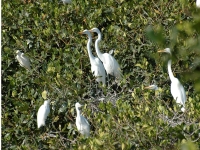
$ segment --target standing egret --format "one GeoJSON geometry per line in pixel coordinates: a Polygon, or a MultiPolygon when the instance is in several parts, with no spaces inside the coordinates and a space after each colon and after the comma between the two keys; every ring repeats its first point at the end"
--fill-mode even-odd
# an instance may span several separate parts
{"type": "Polygon", "coordinates": [[[82,31],[84,32],[80,32],[80,34],[84,34],[88,35],[88,37],[87,48],[90,61],[91,66],[91,70],[93,74],[96,78],[97,83],[98,82],[102,82],[105,86],[106,83],[105,78],[106,74],[105,76],[105,71],[104,67],[102,63],[99,59],[99,58],[93,56],[92,51],[91,53],[91,48],[90,46],[92,42],[92,38],[91,33],[87,30],[82,31]]]}
{"type": "Polygon", "coordinates": [[[82,106],[81,104],[77,102],[75,105],[76,110],[77,114],[76,121],[76,125],[79,132],[86,137],[89,137],[90,133],[90,126],[86,118],[82,116],[80,110],[78,109],[82,106]]]}
{"type": "Polygon", "coordinates": [[[196,7],[200,8],[200,0],[196,0],[196,7]]]}
{"type": "Polygon", "coordinates": [[[94,28],[88,31],[92,32],[96,32],[98,35],[98,37],[96,41],[95,42],[95,46],[96,52],[98,56],[103,63],[105,69],[107,73],[107,75],[109,74],[114,76],[118,79],[121,79],[122,73],[121,75],[121,70],[117,61],[116,60],[111,54],[107,53],[101,53],[99,49],[98,44],[101,40],[101,33],[98,28],[94,28]]]}
{"type": "MultiPolygon", "coordinates": [[[[171,82],[171,93],[173,97],[176,101],[176,103],[181,104],[183,107],[181,109],[182,112],[186,111],[185,110],[186,94],[184,89],[182,85],[178,79],[174,77],[173,73],[171,69],[171,60],[172,59],[168,60],[168,72],[171,82]]],[[[166,49],[158,51],[158,52],[162,52],[169,53],[171,56],[171,52],[170,48],[166,48],[166,49]]]]}
{"type": "Polygon", "coordinates": [[[48,114],[49,116],[50,110],[50,105],[49,107],[50,103],[50,100],[45,100],[43,105],[41,105],[38,111],[37,116],[37,124],[39,129],[41,126],[45,126],[45,119],[46,121],[48,114]]]}
{"type": "Polygon", "coordinates": [[[158,89],[157,85],[154,84],[146,87],[145,88],[145,89],[158,90],[158,89]]]}
{"type": "Polygon", "coordinates": [[[30,66],[30,62],[29,58],[24,55],[24,53],[22,53],[18,50],[16,51],[17,55],[16,58],[20,64],[20,66],[21,66],[29,70],[31,69],[30,66]]]}

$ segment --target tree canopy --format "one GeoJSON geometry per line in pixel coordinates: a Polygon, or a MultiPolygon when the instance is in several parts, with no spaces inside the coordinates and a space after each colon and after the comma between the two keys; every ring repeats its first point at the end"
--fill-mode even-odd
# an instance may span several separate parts
{"type": "MultiPolygon", "coordinates": [[[[87,0],[72,0],[70,4],[60,2],[56,0],[14,0],[10,1],[2,0],[2,37],[1,41],[2,49],[2,96],[1,107],[2,149],[93,149],[120,149],[124,150],[135,149],[179,149],[196,150],[200,148],[200,46],[200,9],[196,8],[195,2],[191,0],[166,1],[144,0],[103,0],[99,1],[87,0]],[[113,55],[120,65],[123,75],[122,81],[118,85],[111,76],[110,86],[104,86],[96,83],[91,71],[86,45],[88,40],[86,36],[78,35],[79,31],[98,27],[102,33],[102,40],[99,46],[102,52],[114,51],[113,55]],[[186,105],[186,110],[183,114],[172,96],[170,90],[170,81],[167,70],[167,62],[169,58],[167,54],[160,54],[156,52],[167,47],[172,49],[172,70],[174,74],[181,82],[185,89],[187,98],[186,105]],[[90,123],[91,132],[89,138],[84,138],[78,131],[75,124],[76,113],[75,106],[76,101],[84,105],[82,113],[90,123]],[[37,111],[46,99],[50,99],[50,113],[46,121],[46,126],[37,129],[37,111]],[[31,71],[21,67],[15,58],[17,49],[22,52],[31,60],[31,71]],[[150,84],[157,84],[159,88],[155,91],[143,89],[150,84]]],[[[96,56],[94,45],[97,35],[93,34],[92,52],[96,56]]]]}

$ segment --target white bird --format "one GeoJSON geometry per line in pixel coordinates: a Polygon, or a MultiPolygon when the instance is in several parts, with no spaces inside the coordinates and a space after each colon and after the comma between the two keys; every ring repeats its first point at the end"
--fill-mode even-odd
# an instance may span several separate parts
{"type": "Polygon", "coordinates": [[[158,89],[157,85],[154,84],[146,87],[145,88],[145,89],[158,90],[158,89]]]}
{"type": "Polygon", "coordinates": [[[30,66],[30,62],[29,58],[24,55],[24,53],[23,53],[18,50],[16,51],[17,55],[16,58],[18,61],[20,65],[21,66],[29,70],[31,69],[30,66]]]}
{"type": "Polygon", "coordinates": [[[64,4],[68,3],[69,5],[71,2],[71,0],[61,0],[63,3],[64,4]]]}
{"type": "MultiPolygon", "coordinates": [[[[186,94],[184,89],[182,85],[179,80],[176,77],[175,78],[171,69],[171,60],[172,59],[168,60],[168,72],[171,82],[171,93],[173,97],[176,101],[176,103],[180,104],[184,107],[180,108],[182,109],[180,110],[184,112],[185,110],[186,94]]],[[[158,51],[159,52],[165,52],[170,54],[171,56],[171,52],[170,48],[166,48],[166,49],[158,51]]]]}
{"type": "Polygon", "coordinates": [[[122,75],[121,72],[120,66],[119,65],[115,58],[110,54],[108,53],[101,53],[99,49],[98,44],[101,40],[101,33],[98,28],[94,28],[88,31],[92,32],[96,32],[98,35],[98,37],[96,41],[95,42],[95,46],[96,52],[98,56],[103,63],[105,69],[108,75],[109,74],[115,76],[116,78],[120,80],[122,75]]]}
{"type": "Polygon", "coordinates": [[[200,8],[200,0],[196,0],[196,7],[200,8]]]}
{"type": "Polygon", "coordinates": [[[37,116],[37,125],[39,129],[41,126],[45,126],[45,119],[46,121],[48,114],[49,116],[50,110],[50,100],[45,100],[43,105],[41,105],[38,111],[37,116]]]}
{"type": "Polygon", "coordinates": [[[91,33],[87,30],[82,31],[84,32],[80,32],[80,34],[84,34],[88,35],[88,37],[87,48],[90,61],[91,66],[91,70],[93,74],[96,78],[97,83],[98,82],[102,82],[105,86],[106,83],[105,78],[106,74],[105,73],[105,69],[102,63],[99,58],[93,56],[92,51],[91,53],[91,48],[90,46],[92,42],[92,38],[91,33]]]}
{"type": "Polygon", "coordinates": [[[81,104],[77,102],[75,105],[76,110],[77,114],[76,121],[76,125],[79,132],[86,137],[89,137],[90,133],[90,126],[86,118],[82,116],[80,110],[78,109],[82,106],[81,104]]]}
{"type": "Polygon", "coordinates": [[[146,87],[143,88],[145,89],[154,90],[155,92],[155,96],[159,98],[160,98],[161,95],[160,94],[161,89],[159,88],[158,87],[156,84],[151,84],[153,85],[150,85],[146,87]]]}

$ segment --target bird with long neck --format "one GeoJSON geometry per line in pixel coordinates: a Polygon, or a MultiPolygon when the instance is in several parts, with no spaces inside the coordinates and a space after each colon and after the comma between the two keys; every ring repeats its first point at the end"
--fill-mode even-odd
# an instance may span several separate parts
{"type": "Polygon", "coordinates": [[[86,118],[82,116],[80,110],[78,109],[82,106],[81,104],[77,102],[75,105],[76,110],[77,114],[76,121],[76,125],[79,132],[86,137],[89,137],[90,135],[90,126],[86,118]]]}
{"type": "MultiPolygon", "coordinates": [[[[181,104],[183,107],[181,109],[184,113],[185,109],[186,95],[186,94],[184,89],[182,85],[179,80],[175,77],[174,77],[171,67],[171,60],[172,59],[168,60],[168,72],[171,82],[171,93],[173,97],[176,101],[176,103],[181,104]]],[[[166,48],[166,49],[158,51],[158,52],[162,52],[169,53],[171,56],[171,52],[170,48],[166,48]]]]}
{"type": "Polygon", "coordinates": [[[118,63],[114,57],[108,53],[101,53],[100,49],[99,51],[99,47],[98,45],[101,40],[101,33],[98,28],[94,28],[88,31],[92,32],[96,32],[98,35],[98,37],[96,41],[95,42],[95,46],[96,52],[98,56],[103,63],[105,69],[107,73],[107,75],[109,74],[114,76],[119,80],[121,79],[122,75],[121,70],[118,63]]]}
{"type": "Polygon", "coordinates": [[[84,32],[79,32],[79,34],[84,34],[88,35],[87,49],[90,61],[91,66],[91,70],[93,74],[96,78],[97,83],[98,82],[102,82],[105,86],[106,83],[105,78],[106,75],[105,74],[105,69],[102,63],[99,59],[99,58],[93,56],[92,51],[91,53],[91,48],[92,38],[91,33],[87,30],[82,31],[84,32]]]}

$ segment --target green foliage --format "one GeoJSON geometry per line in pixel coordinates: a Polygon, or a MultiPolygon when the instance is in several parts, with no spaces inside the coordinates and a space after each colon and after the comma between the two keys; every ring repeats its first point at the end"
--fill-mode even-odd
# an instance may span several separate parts
{"type": "Polygon", "coordinates": [[[121,149],[190,149],[195,150],[200,148],[199,134],[200,130],[200,94],[200,35],[200,10],[196,9],[193,1],[182,0],[178,1],[136,1],[113,0],[91,1],[78,1],[72,0],[71,4],[64,4],[54,0],[40,0],[36,1],[26,0],[17,0],[7,1],[3,0],[2,5],[2,149],[121,149]],[[123,78],[119,87],[113,82],[108,88],[100,85],[96,89],[95,79],[92,75],[86,47],[87,38],[78,34],[81,30],[90,29],[97,26],[101,31],[103,36],[100,46],[101,52],[108,52],[114,48],[114,56],[119,63],[123,72],[123,78]],[[173,99],[170,92],[170,81],[167,73],[166,62],[167,57],[156,54],[157,50],[166,48],[171,47],[173,55],[173,72],[180,80],[186,90],[187,100],[185,113],[180,112],[180,108],[173,99]],[[75,125],[76,112],[74,106],[76,102],[84,103],[83,114],[89,121],[91,125],[91,136],[87,140],[79,134],[75,125]],[[46,122],[46,126],[38,129],[36,120],[39,107],[43,104],[44,100],[49,98],[51,102],[51,111],[46,122]],[[31,68],[30,72],[21,67],[15,58],[15,53],[18,49],[24,52],[31,60],[31,68]],[[155,82],[160,87],[158,91],[146,91],[143,87],[155,82]]]}

